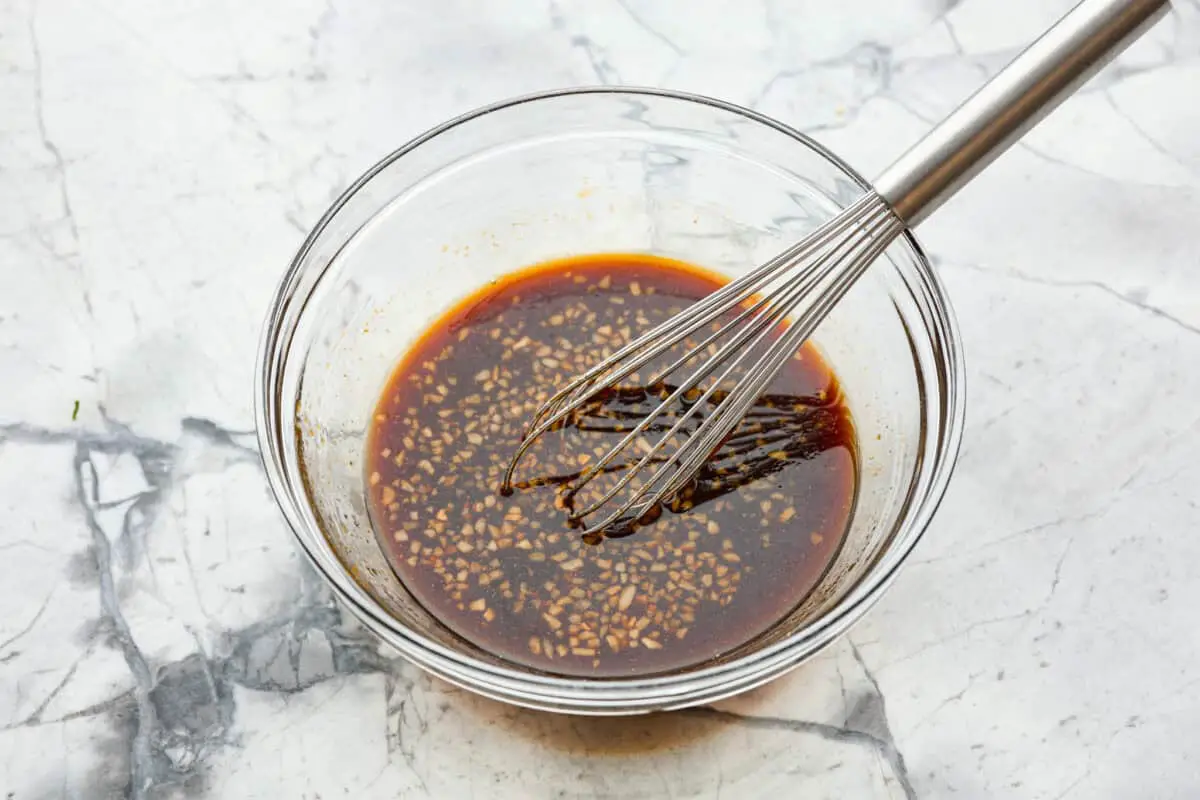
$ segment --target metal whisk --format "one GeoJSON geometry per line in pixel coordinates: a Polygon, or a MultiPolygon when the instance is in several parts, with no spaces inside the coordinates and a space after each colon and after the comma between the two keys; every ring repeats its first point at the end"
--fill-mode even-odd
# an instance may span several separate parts
{"type": "Polygon", "coordinates": [[[571,511],[571,519],[593,535],[623,521],[640,520],[683,489],[740,423],[785,364],[875,259],[908,227],[919,223],[1108,61],[1139,36],[1169,8],[1169,0],[1084,0],[891,166],[876,181],[875,188],[792,247],[647,332],[558,390],[534,415],[506,473],[503,488],[511,492],[516,466],[540,436],[563,424],[645,367],[655,371],[642,385],[662,402],[629,428],[620,441],[575,477],[571,493],[619,467],[620,477],[597,497],[571,511]],[[586,525],[583,520],[602,510],[598,520],[586,525]],[[647,434],[663,434],[650,444],[647,434]]]}

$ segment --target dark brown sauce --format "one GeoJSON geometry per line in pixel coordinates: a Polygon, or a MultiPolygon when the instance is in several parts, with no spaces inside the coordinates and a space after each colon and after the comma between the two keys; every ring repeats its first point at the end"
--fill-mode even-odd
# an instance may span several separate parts
{"type": "Polygon", "coordinates": [[[572,480],[658,401],[664,386],[637,386],[635,375],[538,441],[510,497],[499,494],[502,475],[534,410],[561,384],[628,340],[720,286],[720,280],[686,264],[648,256],[613,254],[556,261],[516,273],[476,293],[442,316],[403,358],[381,395],[368,441],[368,503],[379,540],[401,581],[426,609],[456,633],[500,657],[552,673],[595,677],[651,674],[704,663],[762,634],[794,608],[818,582],[839,548],[852,511],[856,481],[854,429],[835,376],[809,345],[789,361],[749,416],[713,456],[695,482],[651,521],[587,539],[567,523],[572,480]]]}

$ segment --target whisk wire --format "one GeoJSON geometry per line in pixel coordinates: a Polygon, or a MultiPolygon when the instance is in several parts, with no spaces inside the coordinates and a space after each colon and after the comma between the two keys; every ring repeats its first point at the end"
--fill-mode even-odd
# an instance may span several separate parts
{"type": "Polygon", "coordinates": [[[643,367],[667,355],[682,342],[685,352],[654,372],[644,389],[658,393],[659,403],[627,431],[613,447],[579,473],[567,491],[572,499],[597,476],[614,472],[613,463],[634,444],[643,452],[635,459],[623,459],[623,473],[606,491],[570,513],[572,522],[579,522],[612,503],[601,520],[585,527],[584,534],[597,533],[623,520],[636,520],[685,488],[704,464],[736,428],[786,362],[867,267],[904,227],[885,201],[871,192],[781,254],[630,342],[563,387],[538,408],[505,475],[503,487],[510,488],[517,465],[534,441],[643,367]],[[685,409],[651,445],[645,437],[653,425],[682,400],[685,409]],[[706,354],[673,388],[666,379],[706,354]],[[686,434],[686,426],[711,404],[711,408],[693,432],[686,434]],[[663,452],[675,439],[683,440],[672,455],[663,452]],[[732,388],[715,398],[718,391],[732,383],[732,388]],[[697,344],[688,340],[702,333],[697,344]]]}
{"type": "MultiPolygon", "coordinates": [[[[655,472],[613,511],[598,523],[588,527],[585,533],[598,532],[626,516],[637,519],[663,500],[684,488],[696,472],[736,427],[786,361],[810,335],[829,308],[841,298],[861,273],[888,245],[903,226],[883,204],[860,221],[859,230],[822,255],[818,262],[808,265],[786,284],[772,311],[757,321],[755,340],[670,430],[643,457],[641,461],[598,501],[572,515],[577,520],[594,512],[611,500],[658,454],[713,392],[777,327],[820,283],[833,275],[831,285],[817,296],[826,302],[809,307],[771,344],[729,394],[724,397],[672,458],[661,460],[655,472]]],[[[621,442],[608,455],[615,457],[627,443],[621,442]]],[[[667,400],[655,410],[659,414],[671,400],[667,400]]],[[[680,387],[694,385],[695,375],[680,387]]]]}

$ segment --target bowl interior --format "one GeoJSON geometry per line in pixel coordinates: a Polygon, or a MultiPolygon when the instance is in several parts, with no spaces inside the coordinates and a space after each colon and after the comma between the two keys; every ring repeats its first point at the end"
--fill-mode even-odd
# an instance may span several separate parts
{"type": "MultiPolygon", "coordinates": [[[[734,277],[773,256],[865,192],[862,182],[827,154],[793,134],[723,106],[672,96],[615,92],[560,94],[502,106],[450,124],[385,160],[344,196],[309,239],[285,285],[278,350],[273,358],[283,470],[300,524],[292,525],[321,570],[372,613],[373,628],[395,644],[436,649],[495,665],[502,663],[444,628],[414,601],[392,572],[375,540],[365,505],[363,466],[365,439],[379,393],[399,357],[447,306],[500,275],[547,259],[597,252],[640,252],[675,257],[734,277]]],[[[939,386],[924,376],[940,371],[911,282],[926,267],[911,240],[903,236],[851,291],[813,337],[845,387],[858,434],[860,469],[856,507],[844,546],[825,578],[798,608],[766,634],[714,663],[724,663],[803,631],[851,591],[888,551],[921,488],[921,464],[929,458],[926,407],[938,403],[939,386]]]]}

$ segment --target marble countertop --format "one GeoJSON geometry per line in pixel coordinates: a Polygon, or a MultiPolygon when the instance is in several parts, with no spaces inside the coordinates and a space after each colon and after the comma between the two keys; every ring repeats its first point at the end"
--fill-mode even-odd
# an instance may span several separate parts
{"type": "Polygon", "coordinates": [[[508,708],[444,686],[389,655],[343,618],[299,558],[263,480],[252,433],[251,388],[257,331],[274,284],[305,232],[338,191],[382,154],[441,119],[508,95],[583,83],[631,83],[693,90],[750,105],[808,132],[872,175],[1070,5],[1070,0],[758,0],[754,2],[613,0],[395,2],[110,0],[15,0],[0,5],[0,723],[0,796],[13,799],[60,797],[512,797],[1183,798],[1200,794],[1193,721],[1200,712],[1200,403],[1200,4],[1181,0],[1170,17],[975,182],[920,231],[947,283],[963,328],[969,373],[969,420],[958,471],[940,513],[894,588],[850,637],[783,680],[717,707],[631,721],[563,718],[508,708]]]}

